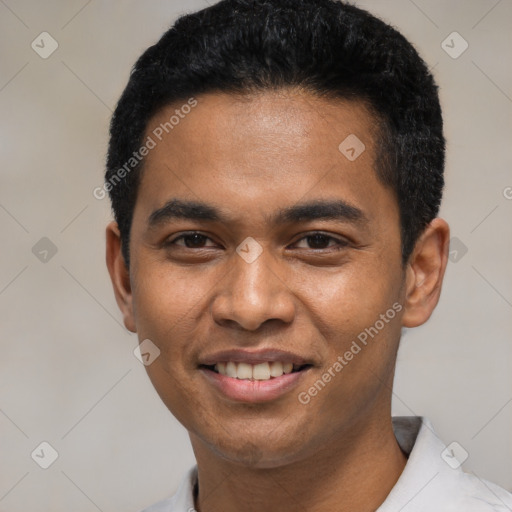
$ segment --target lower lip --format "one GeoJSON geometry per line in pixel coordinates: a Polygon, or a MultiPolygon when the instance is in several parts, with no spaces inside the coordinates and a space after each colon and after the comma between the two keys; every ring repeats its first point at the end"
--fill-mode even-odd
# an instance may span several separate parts
{"type": "Polygon", "coordinates": [[[298,385],[299,381],[303,378],[308,369],[303,370],[286,374],[266,380],[250,380],[238,379],[219,374],[212,370],[205,368],[200,368],[201,372],[210,383],[218,390],[227,397],[233,400],[252,403],[259,402],[264,402],[274,400],[285,394],[298,385]]]}

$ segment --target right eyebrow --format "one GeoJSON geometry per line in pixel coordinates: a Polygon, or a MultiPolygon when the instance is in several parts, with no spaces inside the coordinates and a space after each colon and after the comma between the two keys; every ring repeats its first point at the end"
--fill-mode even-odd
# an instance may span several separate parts
{"type": "MultiPolygon", "coordinates": [[[[340,199],[329,200],[315,200],[294,205],[289,207],[278,209],[276,213],[264,216],[267,223],[279,225],[320,220],[335,220],[360,224],[368,223],[368,219],[362,210],[340,199]]],[[[149,228],[154,228],[161,224],[177,219],[194,220],[203,220],[228,224],[232,221],[229,215],[215,206],[202,202],[185,200],[174,198],[150,214],[148,221],[149,228]]]]}

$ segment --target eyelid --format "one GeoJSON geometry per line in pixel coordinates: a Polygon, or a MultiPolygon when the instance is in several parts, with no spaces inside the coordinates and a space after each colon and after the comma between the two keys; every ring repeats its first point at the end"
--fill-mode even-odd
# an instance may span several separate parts
{"type": "MultiPolygon", "coordinates": [[[[294,245],[309,237],[317,235],[321,235],[328,239],[333,240],[337,243],[333,246],[321,249],[306,249],[313,251],[321,251],[344,247],[350,244],[349,240],[345,238],[332,235],[332,234],[321,231],[310,231],[302,234],[296,241],[291,244],[294,245]]],[[[188,232],[183,232],[171,239],[164,242],[164,246],[168,246],[175,245],[176,241],[185,237],[195,235],[200,235],[213,242],[216,243],[211,237],[206,234],[199,231],[186,231],[188,232]]],[[[201,247],[194,250],[204,249],[205,248],[201,247]]],[[[184,248],[193,250],[195,249],[186,247],[184,248]]]]}
{"type": "Polygon", "coordinates": [[[316,251],[329,250],[335,248],[345,247],[350,244],[349,240],[343,237],[339,237],[322,231],[311,231],[313,232],[308,232],[304,234],[297,239],[292,245],[294,245],[307,238],[317,235],[321,235],[328,239],[336,241],[336,245],[322,249],[310,249],[308,250],[316,251]]]}
{"type": "Polygon", "coordinates": [[[213,239],[208,235],[199,231],[188,231],[186,232],[182,232],[173,238],[171,239],[167,239],[163,242],[165,246],[169,245],[173,245],[176,241],[183,238],[187,236],[198,235],[200,235],[211,241],[215,243],[213,239]]]}

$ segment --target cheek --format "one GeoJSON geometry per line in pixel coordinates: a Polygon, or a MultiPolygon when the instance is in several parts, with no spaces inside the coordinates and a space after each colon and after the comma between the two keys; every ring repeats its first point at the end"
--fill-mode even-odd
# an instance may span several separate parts
{"type": "Polygon", "coordinates": [[[190,345],[187,341],[193,338],[199,324],[202,309],[204,305],[204,294],[208,287],[206,280],[197,280],[179,269],[172,269],[167,265],[146,264],[140,264],[137,274],[137,284],[133,289],[133,300],[138,334],[140,339],[150,339],[162,351],[158,360],[163,370],[173,373],[179,373],[181,368],[190,366],[187,362],[191,360],[190,345]]]}
{"type": "Polygon", "coordinates": [[[312,314],[311,321],[318,325],[327,340],[346,339],[350,336],[356,336],[367,327],[371,326],[398,300],[400,288],[397,275],[394,270],[389,268],[385,269],[378,265],[370,265],[362,262],[329,274],[313,272],[303,274],[297,294],[307,309],[306,314],[312,314]]]}
{"type": "Polygon", "coordinates": [[[160,398],[167,408],[178,421],[189,431],[193,431],[197,430],[198,426],[213,428],[215,424],[219,420],[215,416],[215,411],[211,409],[208,405],[204,403],[204,396],[197,392],[198,388],[193,381],[190,381],[190,375],[182,375],[177,367],[171,366],[171,371],[168,370],[167,364],[165,358],[159,357],[150,365],[146,367],[147,374],[152,384],[160,398]]]}
{"type": "Polygon", "coordinates": [[[389,379],[395,359],[396,349],[400,334],[400,276],[395,269],[389,267],[385,269],[376,260],[372,266],[366,262],[322,278],[317,277],[305,281],[301,286],[305,299],[306,307],[313,316],[311,320],[317,327],[326,343],[328,353],[323,371],[331,373],[325,377],[333,384],[328,384],[326,393],[322,392],[316,405],[336,408],[340,403],[355,414],[362,404],[370,404],[372,399],[389,379]]]}
{"type": "Polygon", "coordinates": [[[200,399],[195,391],[194,358],[195,344],[190,341],[201,339],[200,328],[200,319],[204,301],[204,295],[207,285],[204,279],[204,288],[198,287],[199,283],[179,269],[172,269],[167,265],[152,265],[148,261],[147,265],[139,264],[137,275],[137,285],[133,291],[138,335],[140,340],[149,339],[159,348],[160,354],[151,364],[145,367],[147,373],[155,389],[163,402],[176,418],[189,428],[193,416],[201,413],[202,409],[200,399]]]}
{"type": "Polygon", "coordinates": [[[149,318],[159,324],[165,321],[170,329],[171,324],[186,316],[187,311],[193,310],[194,305],[199,302],[207,287],[208,278],[206,273],[194,272],[189,268],[176,266],[164,261],[156,261],[147,255],[141,254],[134,275],[134,279],[133,298],[139,321],[150,326],[149,318]]]}

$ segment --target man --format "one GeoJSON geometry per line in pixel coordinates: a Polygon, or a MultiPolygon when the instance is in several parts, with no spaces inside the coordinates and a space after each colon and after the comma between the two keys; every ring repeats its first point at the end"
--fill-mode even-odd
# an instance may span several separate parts
{"type": "Polygon", "coordinates": [[[391,391],[401,329],[426,323],[438,301],[448,256],[449,226],[437,216],[443,188],[444,146],[441,111],[434,79],[412,46],[393,29],[359,8],[328,0],[227,0],[181,19],[138,59],[112,119],[105,188],[109,191],[116,221],[107,226],[107,263],[126,328],[137,334],[151,360],[146,371],[164,403],[188,431],[197,462],[185,477],[176,495],[147,509],[152,512],[359,511],[485,511],[512,510],[512,497],[507,491],[450,466],[441,456],[445,447],[426,418],[391,418],[391,391]]]}

